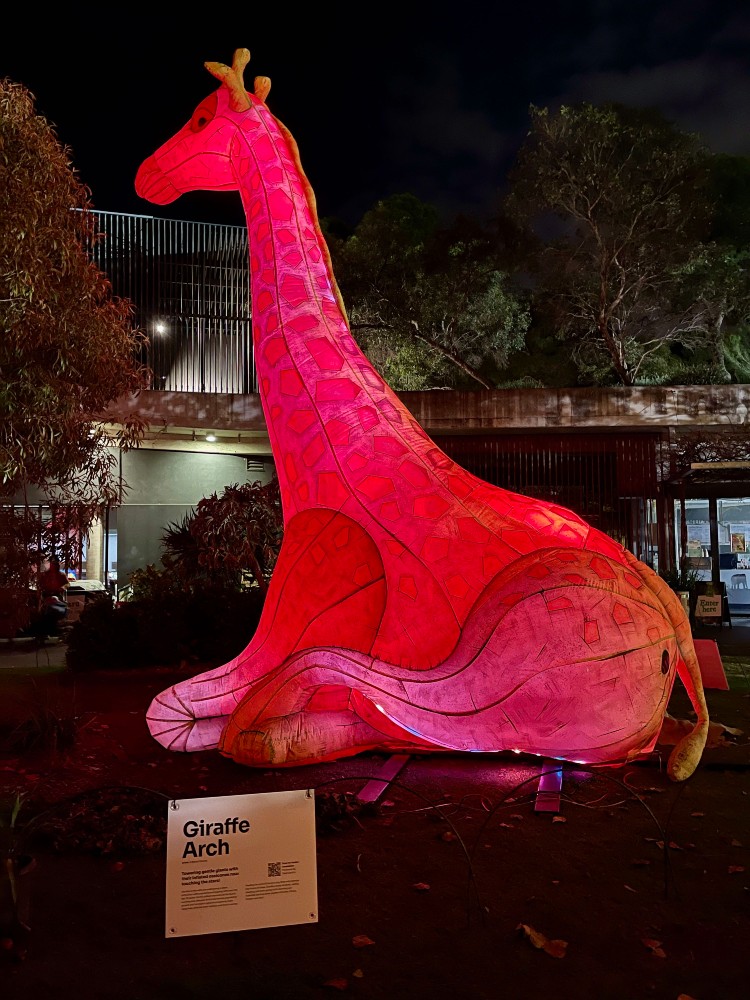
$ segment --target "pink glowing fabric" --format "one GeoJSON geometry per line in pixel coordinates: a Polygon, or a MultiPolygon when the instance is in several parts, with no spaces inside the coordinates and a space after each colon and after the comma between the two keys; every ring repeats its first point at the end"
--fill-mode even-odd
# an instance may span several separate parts
{"type": "MultiPolygon", "coordinates": [[[[170,688],[156,697],[148,710],[149,731],[167,748],[187,751],[214,748],[244,764],[264,767],[308,764],[374,749],[408,751],[519,751],[590,763],[621,762],[654,748],[676,674],[683,678],[699,717],[693,741],[702,750],[708,719],[689,627],[678,599],[652,571],[608,537],[565,509],[488,485],[459,467],[434,444],[362,354],[350,333],[295,142],[265,105],[271,81],[257,77],[254,94],[246,93],[242,75],[250,53],[240,48],[232,65],[205,63],[222,85],[198,107],[189,123],[141,165],[135,184],[139,196],[161,205],[193,190],[240,191],[249,232],[255,354],[263,405],[281,486],[285,534],[260,625],[246,649],[228,664],[170,688]]],[[[673,777],[686,777],[674,753],[673,777]]]]}

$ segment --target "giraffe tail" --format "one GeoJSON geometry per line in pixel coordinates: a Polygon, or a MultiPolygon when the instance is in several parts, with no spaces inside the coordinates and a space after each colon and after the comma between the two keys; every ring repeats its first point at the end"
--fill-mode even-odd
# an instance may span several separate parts
{"type": "Polygon", "coordinates": [[[692,730],[678,742],[668,759],[667,770],[668,776],[675,781],[683,781],[690,777],[700,761],[707,740],[709,728],[709,717],[701,675],[688,618],[676,593],[649,567],[639,561],[630,552],[625,552],[633,568],[645,581],[662,604],[675,631],[680,656],[677,665],[677,673],[686,690],[697,717],[696,722],[692,730]]]}

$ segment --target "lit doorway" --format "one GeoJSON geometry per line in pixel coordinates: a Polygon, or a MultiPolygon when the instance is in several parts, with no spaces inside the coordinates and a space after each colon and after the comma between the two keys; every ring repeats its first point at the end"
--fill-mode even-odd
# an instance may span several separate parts
{"type": "Polygon", "coordinates": [[[696,579],[724,584],[731,618],[750,618],[750,496],[734,498],[691,498],[675,502],[675,518],[676,562],[679,567],[683,558],[686,570],[695,574],[696,579]],[[682,510],[685,515],[683,527],[682,510]]]}

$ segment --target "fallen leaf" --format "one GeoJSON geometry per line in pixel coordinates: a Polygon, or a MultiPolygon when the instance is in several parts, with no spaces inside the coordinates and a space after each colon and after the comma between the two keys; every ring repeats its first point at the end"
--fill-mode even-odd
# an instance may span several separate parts
{"type": "Polygon", "coordinates": [[[696,999],[691,996],[686,994],[680,994],[677,999],[678,1000],[694,1000],[696,999]]]}
{"type": "Polygon", "coordinates": [[[516,930],[521,931],[534,947],[543,951],[555,958],[561,958],[565,957],[568,942],[558,939],[551,940],[529,925],[521,923],[517,925],[516,930]]]}
{"type": "MultiPolygon", "coordinates": [[[[666,714],[664,718],[662,727],[657,741],[663,745],[674,745],[692,730],[694,723],[689,720],[678,720],[666,714]]],[[[726,726],[720,723],[710,722],[707,736],[706,748],[722,747],[735,742],[735,738],[744,734],[742,730],[726,726]]]]}
{"type": "Polygon", "coordinates": [[[698,811],[697,811],[690,813],[691,817],[704,817],[706,813],[698,811]]]}
{"type": "Polygon", "coordinates": [[[348,988],[348,980],[344,978],[332,978],[332,979],[325,981],[323,985],[324,987],[343,991],[348,988]]]}
{"type": "Polygon", "coordinates": [[[395,802],[393,800],[387,799],[380,804],[384,807],[393,807],[395,806],[395,802]]]}
{"type": "Polygon", "coordinates": [[[412,887],[415,891],[424,892],[429,891],[431,887],[429,884],[421,882],[418,883],[414,884],[413,883],[412,887]]]}
{"type": "Polygon", "coordinates": [[[654,939],[642,939],[642,944],[647,948],[651,950],[653,955],[660,958],[666,958],[666,954],[662,947],[662,942],[654,939]]]}
{"type": "Polygon", "coordinates": [[[565,823],[567,822],[567,818],[562,816],[556,815],[553,818],[552,822],[555,823],[565,823]]]}
{"type": "Polygon", "coordinates": [[[737,873],[741,873],[746,870],[744,866],[728,866],[728,874],[737,873]]]}
{"type": "Polygon", "coordinates": [[[515,827],[511,824],[503,822],[502,822],[498,824],[499,827],[511,829],[515,829],[515,827]]]}
{"type": "Polygon", "coordinates": [[[511,813],[510,818],[516,820],[522,820],[524,819],[523,815],[519,814],[512,814],[511,813]]]}
{"type": "Polygon", "coordinates": [[[370,946],[376,943],[366,935],[357,935],[352,938],[352,943],[355,948],[360,948],[370,946]]]}
{"type": "Polygon", "coordinates": [[[457,839],[456,834],[449,830],[442,833],[440,837],[441,840],[447,842],[451,842],[457,839]]]}
{"type": "Polygon", "coordinates": [[[736,839],[732,839],[731,842],[731,846],[735,847],[739,847],[743,846],[741,841],[740,843],[740,841],[736,839]]]}
{"type": "Polygon", "coordinates": [[[124,862],[120,861],[116,861],[111,866],[113,871],[118,872],[123,870],[125,866],[124,862]]]}
{"type": "Polygon", "coordinates": [[[364,974],[363,970],[358,968],[358,969],[354,970],[352,974],[354,978],[363,978],[364,974]]]}

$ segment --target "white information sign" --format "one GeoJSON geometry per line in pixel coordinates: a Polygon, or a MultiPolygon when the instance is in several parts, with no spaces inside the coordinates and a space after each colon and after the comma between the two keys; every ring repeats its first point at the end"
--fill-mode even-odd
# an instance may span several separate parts
{"type": "Polygon", "coordinates": [[[303,790],[176,800],[168,805],[166,918],[166,938],[314,922],[318,921],[314,790],[303,790]]]}

